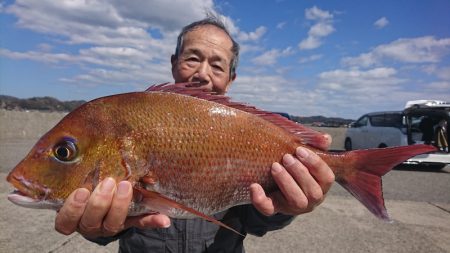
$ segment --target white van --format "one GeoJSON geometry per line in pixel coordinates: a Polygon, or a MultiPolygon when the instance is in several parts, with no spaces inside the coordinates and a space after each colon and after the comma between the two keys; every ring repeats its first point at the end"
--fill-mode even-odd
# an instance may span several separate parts
{"type": "MultiPolygon", "coordinates": [[[[375,112],[366,114],[360,117],[357,121],[353,122],[347,130],[344,144],[346,150],[358,149],[377,148],[418,144],[433,144],[434,129],[440,120],[444,119],[450,123],[450,103],[446,102],[430,100],[420,100],[416,101],[411,101],[407,102],[404,111],[395,111],[375,112]]],[[[436,153],[420,155],[410,159],[405,163],[417,164],[419,163],[441,168],[450,163],[450,154],[439,152],[434,152],[436,153]]]]}

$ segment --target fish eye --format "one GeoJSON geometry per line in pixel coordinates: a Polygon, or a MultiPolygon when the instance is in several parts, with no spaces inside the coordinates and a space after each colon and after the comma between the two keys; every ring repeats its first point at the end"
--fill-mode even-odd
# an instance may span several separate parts
{"type": "Polygon", "coordinates": [[[64,140],[55,145],[55,146],[53,150],[54,155],[56,159],[60,161],[67,162],[71,161],[75,159],[77,155],[77,148],[74,141],[72,140],[64,140]]]}

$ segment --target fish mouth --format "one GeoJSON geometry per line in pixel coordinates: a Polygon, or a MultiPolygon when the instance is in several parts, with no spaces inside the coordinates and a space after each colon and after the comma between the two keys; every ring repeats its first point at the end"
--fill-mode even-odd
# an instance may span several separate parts
{"type": "Polygon", "coordinates": [[[51,209],[56,210],[60,209],[63,204],[63,202],[59,200],[47,200],[35,199],[28,196],[18,190],[14,191],[8,195],[8,200],[17,205],[28,208],[41,209],[51,209]]]}
{"type": "Polygon", "coordinates": [[[15,204],[21,206],[30,208],[47,209],[56,209],[62,206],[63,201],[59,200],[49,200],[47,199],[51,191],[49,188],[35,182],[30,181],[21,176],[11,174],[7,176],[7,181],[13,185],[15,189],[13,192],[8,195],[8,199],[15,204]]]}

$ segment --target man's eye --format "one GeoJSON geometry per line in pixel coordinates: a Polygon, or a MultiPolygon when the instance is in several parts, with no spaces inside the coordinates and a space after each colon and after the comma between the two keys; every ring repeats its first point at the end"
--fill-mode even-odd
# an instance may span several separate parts
{"type": "Polygon", "coordinates": [[[223,70],[222,66],[218,65],[212,65],[212,67],[216,70],[223,71],[223,70]]]}
{"type": "Polygon", "coordinates": [[[199,59],[194,57],[190,57],[186,59],[186,61],[197,62],[199,61],[199,59]]]}

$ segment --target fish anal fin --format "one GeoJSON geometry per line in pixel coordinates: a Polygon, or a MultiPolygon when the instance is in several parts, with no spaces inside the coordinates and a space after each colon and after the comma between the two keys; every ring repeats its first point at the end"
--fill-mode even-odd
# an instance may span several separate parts
{"type": "Polygon", "coordinates": [[[144,189],[140,188],[134,188],[141,193],[144,198],[150,199],[153,201],[159,202],[160,205],[180,209],[186,211],[206,220],[220,226],[232,231],[235,233],[245,237],[245,236],[229,226],[220,221],[219,221],[214,218],[200,212],[192,208],[188,207],[169,198],[159,193],[151,191],[148,191],[144,189]]]}

